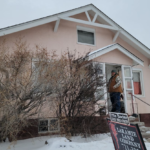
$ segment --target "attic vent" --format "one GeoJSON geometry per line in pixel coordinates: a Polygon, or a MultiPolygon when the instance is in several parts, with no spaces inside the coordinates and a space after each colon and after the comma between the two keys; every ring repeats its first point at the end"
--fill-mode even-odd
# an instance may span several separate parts
{"type": "Polygon", "coordinates": [[[90,28],[83,27],[79,26],[77,26],[77,31],[78,43],[86,44],[91,45],[95,45],[95,30],[90,28]]]}

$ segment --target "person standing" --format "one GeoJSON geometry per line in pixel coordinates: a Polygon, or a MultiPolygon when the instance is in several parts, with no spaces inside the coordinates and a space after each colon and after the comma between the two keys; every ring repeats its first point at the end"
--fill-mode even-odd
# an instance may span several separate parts
{"type": "Polygon", "coordinates": [[[112,70],[111,73],[111,78],[109,80],[108,87],[108,91],[110,94],[110,99],[112,104],[112,108],[111,112],[120,112],[121,106],[120,100],[120,96],[123,91],[122,90],[121,84],[121,80],[117,72],[115,71],[117,70],[112,70]]]}

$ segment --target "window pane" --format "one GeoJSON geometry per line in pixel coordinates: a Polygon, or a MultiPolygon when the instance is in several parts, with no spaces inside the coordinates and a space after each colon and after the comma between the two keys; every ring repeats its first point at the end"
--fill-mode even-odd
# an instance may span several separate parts
{"type": "Polygon", "coordinates": [[[39,132],[49,131],[48,130],[48,120],[43,120],[39,121],[39,132]]]}
{"type": "Polygon", "coordinates": [[[96,100],[104,100],[104,89],[102,88],[98,88],[95,93],[95,96],[96,100]]]}
{"type": "Polygon", "coordinates": [[[126,96],[127,100],[132,100],[132,96],[131,95],[132,91],[126,91],[126,96]]]}
{"type": "Polygon", "coordinates": [[[125,77],[131,77],[131,72],[129,67],[125,67],[124,69],[124,73],[125,77]]]}
{"type": "Polygon", "coordinates": [[[49,126],[50,131],[58,131],[59,130],[58,123],[59,123],[58,119],[51,119],[50,122],[50,128],[49,126]]]}
{"type": "Polygon", "coordinates": [[[97,62],[93,62],[93,65],[94,67],[97,71],[98,75],[100,75],[104,74],[103,69],[103,65],[105,64],[97,62]]]}
{"type": "Polygon", "coordinates": [[[134,94],[138,94],[138,95],[142,94],[141,89],[140,75],[140,72],[133,72],[133,78],[134,90],[134,94]]]}
{"type": "Polygon", "coordinates": [[[132,89],[132,83],[130,79],[126,79],[125,81],[126,89],[132,89]]]}
{"type": "Polygon", "coordinates": [[[78,30],[78,42],[90,44],[93,44],[94,46],[94,33],[92,32],[88,32],[80,30],[78,30]]]}

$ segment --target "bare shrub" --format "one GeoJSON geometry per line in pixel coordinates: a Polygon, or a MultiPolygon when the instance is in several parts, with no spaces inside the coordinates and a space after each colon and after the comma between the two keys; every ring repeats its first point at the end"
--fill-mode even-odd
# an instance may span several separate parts
{"type": "MultiPolygon", "coordinates": [[[[93,65],[93,62],[89,61],[87,61],[87,55],[83,57],[77,57],[75,54],[71,55],[68,53],[69,54],[64,56],[58,61],[62,61],[61,62],[56,68],[61,71],[61,75],[60,73],[59,76],[55,81],[60,83],[56,85],[56,89],[55,94],[56,92],[55,103],[56,101],[58,107],[56,107],[57,117],[59,117],[61,121],[61,134],[65,134],[69,136],[81,133],[86,134],[91,134],[91,130],[93,126],[92,127],[93,117],[100,114],[99,113],[99,109],[95,109],[99,104],[99,102],[102,96],[105,96],[102,94],[97,94],[98,89],[99,91],[103,89],[105,85],[105,81],[103,79],[100,75],[101,69],[99,65],[93,65]]],[[[98,121],[97,125],[101,126],[98,121]]]]}
{"type": "Polygon", "coordinates": [[[48,83],[50,78],[47,77],[46,69],[49,64],[49,59],[54,57],[54,53],[50,56],[45,48],[41,48],[37,46],[34,50],[29,48],[28,44],[21,39],[18,39],[14,44],[13,51],[9,51],[9,47],[8,49],[7,44],[8,43],[2,42],[0,46],[0,62],[1,60],[0,67],[0,102],[1,122],[1,126],[0,130],[1,138],[4,139],[8,136],[10,140],[15,140],[19,132],[25,127],[29,125],[28,119],[36,116],[37,118],[42,106],[46,100],[47,97],[51,95],[53,91],[51,87],[48,83]],[[33,64],[33,60],[38,60],[35,67],[33,64]]]}
{"type": "Polygon", "coordinates": [[[16,140],[18,134],[26,127],[30,125],[29,119],[35,118],[37,119],[46,117],[45,114],[42,114],[43,110],[50,116],[48,117],[54,116],[58,117],[60,121],[61,127],[61,134],[70,135],[74,135],[80,133],[85,134],[83,135],[91,134],[91,128],[101,127],[104,125],[98,121],[98,124],[94,123],[93,117],[99,114],[99,109],[94,108],[99,105],[99,101],[103,95],[101,94],[95,94],[100,91],[99,87],[103,88],[105,85],[105,81],[101,78],[100,73],[101,69],[99,65],[95,65],[90,61],[87,60],[87,55],[79,58],[76,54],[70,55],[70,52],[65,53],[58,57],[56,56],[55,52],[50,52],[48,53],[46,48],[41,48],[37,45],[35,49],[31,49],[26,42],[19,38],[14,44],[13,51],[9,51],[9,49],[4,41],[0,45],[0,103],[1,121],[0,134],[2,139],[9,137],[10,140],[16,140]],[[47,110],[45,109],[47,106],[47,110]]]}

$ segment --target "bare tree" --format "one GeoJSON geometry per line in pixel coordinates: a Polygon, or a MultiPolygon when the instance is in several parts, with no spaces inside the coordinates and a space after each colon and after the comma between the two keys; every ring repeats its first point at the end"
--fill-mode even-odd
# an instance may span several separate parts
{"type": "Polygon", "coordinates": [[[35,49],[30,49],[26,42],[25,43],[22,39],[18,39],[14,44],[13,51],[9,51],[9,48],[7,47],[7,43],[2,42],[0,46],[0,62],[1,60],[0,67],[0,100],[1,122],[1,128],[0,130],[1,138],[4,139],[8,136],[11,140],[15,140],[19,132],[25,127],[29,125],[28,119],[34,117],[40,113],[42,105],[43,105],[47,98],[49,96],[53,93],[53,89],[49,85],[49,79],[47,75],[46,69],[49,64],[50,58],[54,59],[54,53],[50,56],[45,48],[41,48],[37,46],[35,49]]]}
{"type": "Polygon", "coordinates": [[[54,52],[48,52],[46,48],[41,48],[37,45],[35,49],[31,49],[26,42],[19,38],[14,44],[13,51],[11,51],[5,42],[0,43],[0,104],[1,120],[0,135],[3,140],[7,137],[11,140],[16,140],[18,134],[26,127],[30,125],[29,118],[40,118],[45,117],[42,113],[42,109],[49,104],[50,116],[53,115],[57,116],[60,120],[61,126],[61,133],[69,135],[69,134],[82,133],[91,133],[91,128],[95,128],[99,125],[102,126],[102,122],[95,123],[93,119],[96,114],[99,114],[99,111],[94,108],[99,105],[99,101],[103,95],[98,93],[105,85],[105,81],[101,78],[100,73],[101,69],[99,65],[95,65],[90,61],[87,60],[87,55],[80,57],[76,56],[76,54],[70,55],[70,52],[65,53],[58,57],[54,52]],[[86,125],[88,122],[88,126],[86,125]]]}
{"type": "Polygon", "coordinates": [[[99,104],[100,99],[104,96],[104,93],[100,92],[104,88],[105,84],[105,82],[101,76],[101,68],[99,64],[95,65],[94,66],[92,61],[87,61],[88,55],[87,55],[83,57],[77,57],[75,54],[71,55],[68,52],[68,55],[63,56],[59,61],[63,62],[58,64],[60,65],[56,67],[58,71],[55,72],[59,73],[60,69],[61,70],[61,74],[59,76],[55,81],[55,82],[59,82],[59,84],[55,84],[56,86],[55,92],[56,94],[55,101],[57,104],[57,115],[60,119],[61,120],[62,134],[68,134],[72,135],[78,133],[91,133],[91,129],[94,128],[99,125],[99,127],[103,125],[98,122],[95,124],[93,119],[98,113],[99,115],[99,109],[95,109],[99,104]]]}

